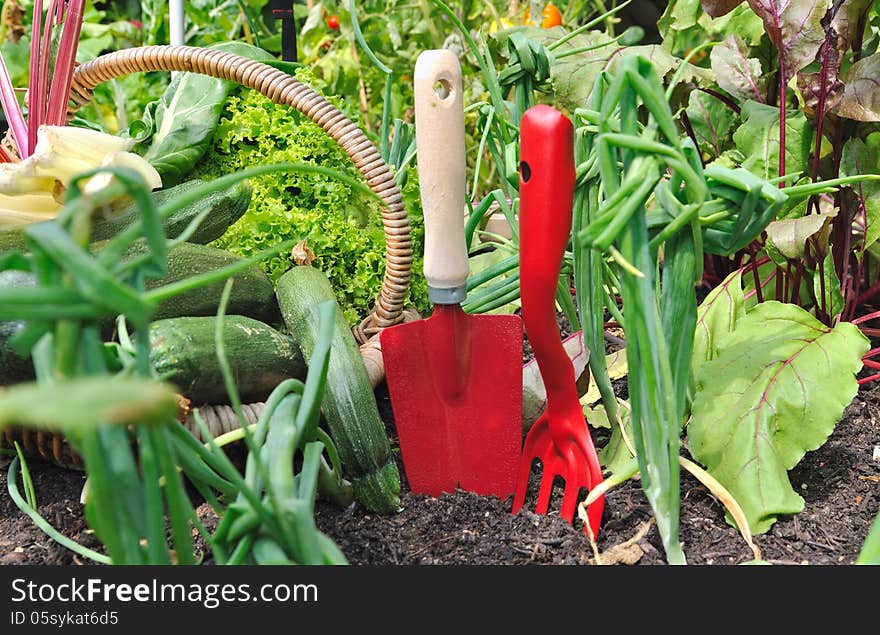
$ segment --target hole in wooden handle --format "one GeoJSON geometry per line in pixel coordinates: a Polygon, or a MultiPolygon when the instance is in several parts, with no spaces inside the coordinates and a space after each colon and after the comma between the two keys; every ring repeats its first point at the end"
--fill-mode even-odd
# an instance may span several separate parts
{"type": "Polygon", "coordinates": [[[440,79],[434,82],[433,89],[436,95],[441,101],[447,99],[452,93],[452,86],[450,81],[446,79],[440,79]]]}

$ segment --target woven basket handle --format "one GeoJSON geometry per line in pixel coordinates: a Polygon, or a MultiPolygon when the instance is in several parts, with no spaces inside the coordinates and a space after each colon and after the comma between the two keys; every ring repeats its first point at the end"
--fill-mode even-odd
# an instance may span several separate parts
{"type": "Polygon", "coordinates": [[[243,56],[218,50],[186,46],[142,46],[104,54],[77,67],[72,78],[70,117],[91,100],[95,87],[106,81],[133,73],[159,70],[194,72],[234,82],[258,91],[276,103],[293,107],[319,124],[350,157],[370,188],[380,197],[386,249],[385,269],[382,287],[372,311],[353,331],[361,343],[382,329],[400,322],[411,276],[412,256],[412,243],[409,220],[402,203],[402,195],[390,169],[362,130],[319,94],[287,73],[243,56]]]}

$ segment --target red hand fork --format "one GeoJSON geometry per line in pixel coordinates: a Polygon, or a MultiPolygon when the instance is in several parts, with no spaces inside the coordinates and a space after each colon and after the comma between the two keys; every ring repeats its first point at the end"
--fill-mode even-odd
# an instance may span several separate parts
{"type": "MultiPolygon", "coordinates": [[[[537,105],[527,110],[521,119],[520,178],[520,276],[522,317],[527,337],[533,349],[547,393],[547,407],[528,433],[521,456],[512,512],[517,513],[524,504],[533,460],[540,459],[543,470],[535,512],[546,515],[555,476],[560,476],[565,480],[561,516],[571,524],[581,488],[591,489],[602,481],[601,467],[585,421],[576,386],[573,366],[563,346],[556,319],[555,296],[563,255],[570,234],[575,173],[573,153],[573,127],[568,118],[551,106],[537,105]]],[[[604,495],[590,505],[587,513],[593,537],[597,537],[604,507],[604,495]]]]}

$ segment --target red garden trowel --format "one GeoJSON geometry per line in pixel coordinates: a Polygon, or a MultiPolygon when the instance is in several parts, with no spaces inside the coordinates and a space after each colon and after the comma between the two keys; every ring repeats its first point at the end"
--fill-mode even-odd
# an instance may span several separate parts
{"type": "Polygon", "coordinates": [[[521,440],[522,365],[522,326],[518,316],[466,315],[459,304],[465,299],[469,264],[464,232],[465,174],[464,128],[460,65],[456,56],[451,50],[429,50],[419,55],[414,71],[415,123],[418,171],[425,226],[424,273],[434,310],[432,317],[387,328],[379,336],[406,478],[413,492],[434,496],[460,488],[483,495],[508,496],[514,491],[521,440]]]}
{"type": "MultiPolygon", "coordinates": [[[[540,459],[543,471],[535,512],[546,515],[555,476],[561,476],[565,483],[560,515],[571,524],[581,488],[592,489],[603,480],[597,453],[590,436],[579,399],[573,365],[562,343],[556,318],[555,296],[563,256],[571,231],[573,194],[575,179],[572,124],[562,113],[548,106],[538,105],[527,110],[520,121],[520,277],[522,316],[526,334],[534,352],[547,393],[547,407],[528,433],[523,449],[512,512],[516,513],[524,505],[533,460],[540,459]]],[[[604,505],[603,496],[589,506],[587,513],[593,536],[597,538],[604,505]]]]}

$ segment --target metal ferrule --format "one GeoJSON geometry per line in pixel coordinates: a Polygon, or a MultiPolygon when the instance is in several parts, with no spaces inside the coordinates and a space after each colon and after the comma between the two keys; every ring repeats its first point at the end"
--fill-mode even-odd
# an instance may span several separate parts
{"type": "Polygon", "coordinates": [[[450,288],[437,288],[428,285],[428,297],[432,304],[448,305],[457,304],[461,304],[466,298],[467,290],[466,285],[462,285],[450,288]]]}

